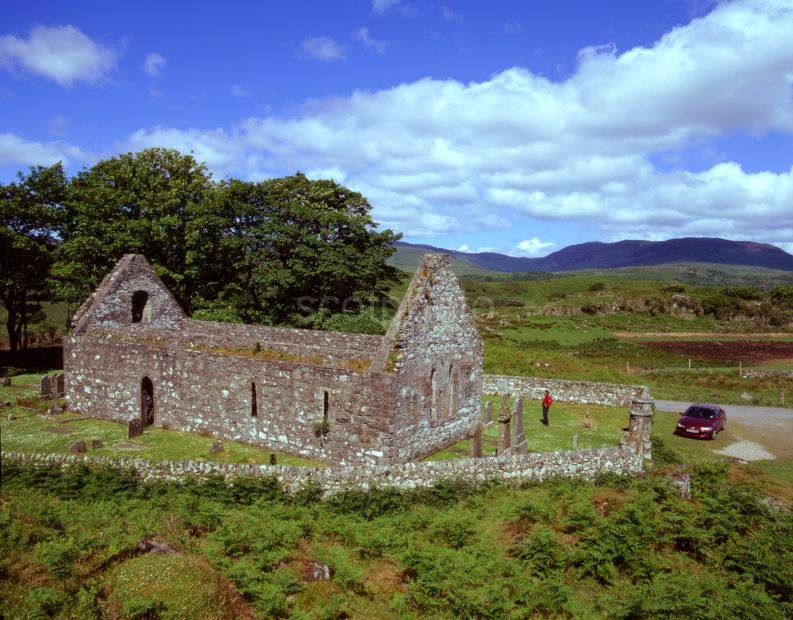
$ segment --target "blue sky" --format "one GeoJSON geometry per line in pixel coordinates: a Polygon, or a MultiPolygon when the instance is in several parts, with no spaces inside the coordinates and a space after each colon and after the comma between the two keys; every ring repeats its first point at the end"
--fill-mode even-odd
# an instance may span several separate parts
{"type": "Polygon", "coordinates": [[[0,179],[7,181],[26,166],[63,161],[72,173],[105,157],[150,146],[171,146],[205,161],[216,176],[255,180],[302,171],[314,177],[331,177],[369,197],[377,221],[405,234],[405,240],[447,247],[539,256],[581,241],[709,236],[766,241],[793,252],[793,5],[789,0],[713,2],[704,0],[505,2],[422,2],[402,0],[304,2],[40,2],[0,4],[0,179]]]}

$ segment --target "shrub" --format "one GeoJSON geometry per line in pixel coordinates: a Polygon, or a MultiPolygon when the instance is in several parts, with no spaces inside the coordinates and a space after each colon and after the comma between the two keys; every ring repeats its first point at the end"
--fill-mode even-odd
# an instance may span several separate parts
{"type": "Polygon", "coordinates": [[[57,540],[40,542],[35,545],[35,552],[36,560],[46,567],[49,575],[54,579],[64,580],[71,572],[73,562],[77,555],[77,551],[76,547],[71,539],[67,539],[63,541],[57,540]]]}
{"type": "Polygon", "coordinates": [[[322,323],[322,329],[329,331],[337,331],[341,332],[380,335],[384,334],[385,330],[382,324],[377,320],[365,312],[359,313],[346,312],[334,314],[322,323]]]}
{"type": "Polygon", "coordinates": [[[593,292],[601,291],[605,289],[605,284],[601,282],[595,282],[588,287],[588,291],[593,292]]]}

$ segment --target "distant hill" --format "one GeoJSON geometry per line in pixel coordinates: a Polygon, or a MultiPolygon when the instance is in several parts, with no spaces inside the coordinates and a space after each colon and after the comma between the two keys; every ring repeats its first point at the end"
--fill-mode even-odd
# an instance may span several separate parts
{"type": "Polygon", "coordinates": [[[425,245],[397,242],[397,252],[392,258],[391,263],[410,272],[417,266],[421,255],[426,252],[443,252],[451,254],[453,266],[458,274],[479,274],[488,272],[571,271],[590,269],[611,269],[656,266],[683,263],[700,263],[748,266],[787,271],[793,271],[793,255],[773,245],[746,241],[733,241],[717,238],[680,238],[663,241],[629,240],[612,243],[594,242],[572,245],[542,258],[513,257],[496,253],[467,253],[425,245]]]}

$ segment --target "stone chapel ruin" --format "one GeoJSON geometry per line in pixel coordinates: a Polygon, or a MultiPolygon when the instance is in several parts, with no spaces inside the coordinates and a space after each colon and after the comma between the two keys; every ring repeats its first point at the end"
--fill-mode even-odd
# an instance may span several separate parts
{"type": "Polygon", "coordinates": [[[88,415],[126,423],[139,419],[145,425],[200,432],[342,464],[402,463],[415,460],[467,437],[479,418],[483,378],[483,345],[447,255],[425,254],[385,335],[377,336],[190,320],[142,255],[125,255],[75,314],[73,335],[64,339],[64,366],[67,398],[72,409],[88,415]]]}

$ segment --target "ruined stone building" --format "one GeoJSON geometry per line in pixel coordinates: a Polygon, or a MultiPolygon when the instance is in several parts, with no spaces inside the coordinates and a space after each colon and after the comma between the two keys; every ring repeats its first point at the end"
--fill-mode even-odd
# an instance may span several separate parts
{"type": "Polygon", "coordinates": [[[190,320],[142,255],[125,255],[75,314],[73,335],[64,338],[64,366],[69,407],[87,415],[125,423],[140,416],[147,425],[205,433],[337,463],[399,463],[417,459],[466,437],[479,415],[483,376],[483,346],[447,255],[425,255],[385,336],[375,336],[190,320]]]}

